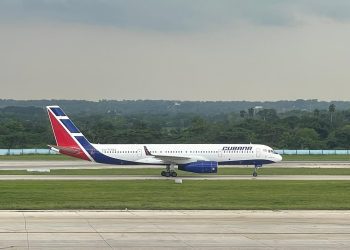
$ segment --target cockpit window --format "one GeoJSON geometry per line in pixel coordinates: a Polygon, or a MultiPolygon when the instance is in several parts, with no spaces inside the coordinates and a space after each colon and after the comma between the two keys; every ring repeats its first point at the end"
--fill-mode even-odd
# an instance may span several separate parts
{"type": "Polygon", "coordinates": [[[272,149],[263,149],[263,152],[265,152],[273,154],[279,154],[277,152],[272,149]]]}

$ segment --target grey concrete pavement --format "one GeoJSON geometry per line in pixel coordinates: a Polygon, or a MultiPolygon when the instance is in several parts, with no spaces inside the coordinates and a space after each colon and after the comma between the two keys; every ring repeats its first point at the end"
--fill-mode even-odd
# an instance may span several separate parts
{"type": "Polygon", "coordinates": [[[350,249],[350,211],[180,211],[25,211],[0,211],[0,249],[12,248],[17,249],[139,249],[279,249],[350,249]]]}

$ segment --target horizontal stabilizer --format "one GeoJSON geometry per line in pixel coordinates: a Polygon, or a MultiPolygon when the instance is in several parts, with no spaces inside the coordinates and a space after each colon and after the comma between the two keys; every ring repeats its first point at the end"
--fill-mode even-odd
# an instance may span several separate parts
{"type": "Polygon", "coordinates": [[[47,145],[49,146],[51,150],[53,150],[57,152],[63,153],[67,153],[71,155],[78,154],[82,151],[79,148],[67,147],[52,145],[47,145]]]}

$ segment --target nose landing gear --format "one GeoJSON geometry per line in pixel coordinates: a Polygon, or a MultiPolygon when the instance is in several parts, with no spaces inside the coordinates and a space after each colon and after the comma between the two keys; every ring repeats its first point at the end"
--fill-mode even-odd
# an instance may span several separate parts
{"type": "Polygon", "coordinates": [[[262,164],[257,164],[254,166],[253,177],[257,177],[258,175],[257,171],[258,169],[258,168],[262,167],[262,164]]]}

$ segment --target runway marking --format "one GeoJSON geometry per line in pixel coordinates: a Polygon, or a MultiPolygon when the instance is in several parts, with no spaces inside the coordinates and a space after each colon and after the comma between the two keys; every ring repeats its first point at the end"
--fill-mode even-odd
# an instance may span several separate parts
{"type": "Polygon", "coordinates": [[[101,232],[96,230],[96,229],[90,222],[88,218],[86,218],[82,217],[82,215],[78,213],[78,216],[81,216],[83,220],[85,220],[90,227],[94,232],[91,233],[95,233],[98,234],[101,239],[105,242],[108,247],[109,245],[109,248],[113,249],[113,248],[106,240],[102,235],[102,233],[105,233],[101,231],[101,232]]]}
{"type": "Polygon", "coordinates": [[[27,228],[27,220],[23,211],[22,214],[24,221],[24,228],[26,232],[27,249],[29,249],[29,234],[27,228]]]}

